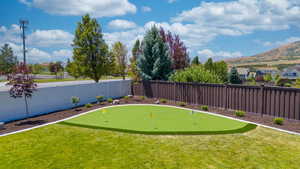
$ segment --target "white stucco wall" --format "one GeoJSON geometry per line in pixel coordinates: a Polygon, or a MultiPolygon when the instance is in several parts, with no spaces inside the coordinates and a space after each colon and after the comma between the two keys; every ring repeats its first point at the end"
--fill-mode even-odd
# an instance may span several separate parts
{"type": "MultiPolygon", "coordinates": [[[[74,106],[71,103],[71,97],[74,96],[80,97],[80,104],[83,105],[87,103],[94,102],[96,101],[95,97],[101,95],[107,98],[116,98],[131,94],[131,80],[112,80],[110,81],[101,81],[100,83],[86,82],[81,84],[68,82],[66,85],[57,85],[56,87],[54,82],[53,85],[45,85],[41,87],[38,87],[37,91],[34,93],[32,98],[28,99],[29,106],[30,116],[33,116],[70,108],[74,106]]],[[[7,90],[0,90],[0,121],[5,122],[15,120],[22,119],[26,117],[24,98],[19,98],[15,99],[10,97],[7,90]]]]}

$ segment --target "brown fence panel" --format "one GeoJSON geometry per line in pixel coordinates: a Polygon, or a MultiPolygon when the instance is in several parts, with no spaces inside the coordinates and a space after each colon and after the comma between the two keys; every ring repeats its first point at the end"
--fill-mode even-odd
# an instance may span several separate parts
{"type": "Polygon", "coordinates": [[[150,98],[163,98],[171,100],[185,102],[190,104],[205,105],[222,108],[236,110],[243,110],[249,112],[257,113],[277,117],[284,117],[284,118],[300,120],[300,89],[293,88],[275,87],[254,86],[234,85],[207,84],[195,83],[178,83],[162,81],[145,81],[133,84],[132,89],[132,93],[135,95],[144,95],[150,98]]]}

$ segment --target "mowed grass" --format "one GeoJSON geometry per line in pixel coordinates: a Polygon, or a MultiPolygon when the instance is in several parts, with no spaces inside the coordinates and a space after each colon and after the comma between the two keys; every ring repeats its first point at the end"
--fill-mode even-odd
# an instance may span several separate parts
{"type": "Polygon", "coordinates": [[[243,132],[250,130],[256,127],[255,125],[251,125],[243,122],[207,114],[198,112],[193,112],[190,110],[157,105],[128,105],[124,106],[117,106],[105,108],[100,110],[83,115],[66,121],[62,124],[74,125],[83,127],[109,129],[130,132],[152,134],[219,134],[243,132]]]}
{"type": "Polygon", "coordinates": [[[97,129],[93,129],[66,125],[56,124],[4,137],[0,137],[0,168],[9,169],[18,169],[22,168],[31,169],[43,168],[52,169],[127,169],[174,169],[227,168],[234,169],[249,168],[298,169],[300,165],[300,137],[260,127],[245,133],[241,134],[209,135],[167,135],[163,136],[159,135],[150,135],[134,134],[97,129]]]}

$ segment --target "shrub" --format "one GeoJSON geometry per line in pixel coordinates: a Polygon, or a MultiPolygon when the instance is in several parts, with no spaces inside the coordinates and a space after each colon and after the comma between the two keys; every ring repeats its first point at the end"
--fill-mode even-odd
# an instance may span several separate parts
{"type": "Polygon", "coordinates": [[[93,105],[89,103],[87,104],[85,104],[86,109],[87,108],[91,108],[93,105]]]}
{"type": "Polygon", "coordinates": [[[204,111],[208,111],[208,106],[207,105],[203,105],[199,107],[201,108],[200,109],[204,111]]]}
{"type": "Polygon", "coordinates": [[[179,102],[176,104],[182,107],[186,106],[186,103],[184,102],[179,102]]]}
{"type": "Polygon", "coordinates": [[[167,99],[162,98],[161,100],[160,98],[160,103],[166,103],[167,101],[167,99]]]}
{"type": "Polygon", "coordinates": [[[246,113],[245,111],[235,111],[235,115],[238,117],[244,117],[246,113]]]}
{"type": "Polygon", "coordinates": [[[77,106],[80,101],[80,98],[75,96],[72,96],[71,99],[71,103],[75,106],[77,106]]]}
{"type": "Polygon", "coordinates": [[[220,77],[216,74],[211,72],[210,71],[205,69],[202,65],[197,65],[199,66],[192,66],[187,68],[183,70],[176,71],[175,73],[171,75],[170,80],[176,82],[192,82],[211,83],[221,83],[220,77]]]}
{"type": "Polygon", "coordinates": [[[274,124],[281,125],[283,125],[284,121],[284,119],[282,118],[274,118],[273,120],[274,124]]]}
{"type": "Polygon", "coordinates": [[[291,87],[293,86],[289,83],[285,83],[284,86],[285,87],[291,87]]]}
{"type": "Polygon", "coordinates": [[[129,98],[129,96],[124,96],[123,99],[128,100],[129,98]]]}
{"type": "Polygon", "coordinates": [[[140,99],[143,100],[147,97],[144,96],[140,96],[140,99]]]}
{"type": "Polygon", "coordinates": [[[107,99],[108,103],[112,103],[113,101],[113,99],[111,98],[109,98],[107,99]]]}
{"type": "Polygon", "coordinates": [[[104,100],[104,96],[96,96],[97,102],[99,102],[99,103],[103,101],[104,100]]]}

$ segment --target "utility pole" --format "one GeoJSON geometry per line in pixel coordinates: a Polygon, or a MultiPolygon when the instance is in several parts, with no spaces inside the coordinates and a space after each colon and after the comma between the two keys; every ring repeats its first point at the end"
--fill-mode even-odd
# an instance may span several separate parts
{"type": "Polygon", "coordinates": [[[22,31],[22,35],[21,35],[23,42],[23,62],[25,66],[26,64],[26,52],[25,41],[26,37],[25,34],[25,30],[27,27],[26,25],[29,23],[28,20],[22,20],[22,18],[19,22],[20,24],[20,28],[22,31]]]}

